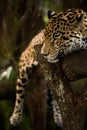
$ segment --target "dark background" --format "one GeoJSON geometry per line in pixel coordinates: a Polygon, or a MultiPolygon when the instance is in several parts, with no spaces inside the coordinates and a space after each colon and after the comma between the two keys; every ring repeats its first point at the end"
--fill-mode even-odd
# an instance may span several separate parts
{"type": "MultiPolygon", "coordinates": [[[[30,40],[44,27],[48,21],[47,17],[47,13],[48,9],[58,12],[62,10],[64,10],[68,8],[81,8],[86,11],[87,9],[87,1],[85,0],[35,0],[0,0],[0,130],[9,130],[14,129],[14,130],[18,129],[23,130],[32,130],[36,127],[32,127],[36,125],[36,120],[32,120],[34,119],[33,117],[38,110],[38,107],[36,107],[38,102],[41,102],[43,107],[45,104],[45,99],[43,100],[44,99],[39,100],[38,96],[44,97],[44,91],[45,87],[43,90],[38,89],[38,94],[33,91],[30,92],[30,99],[26,97],[26,100],[23,118],[23,122],[20,126],[16,127],[12,127],[9,122],[9,119],[12,113],[15,99],[15,89],[16,81],[18,70],[18,63],[21,52],[26,48],[29,43],[30,40]],[[37,94],[37,100],[35,100],[36,96],[37,94]],[[33,101],[34,102],[36,103],[34,105],[33,101]],[[34,111],[33,107],[34,108],[36,109],[34,111]],[[32,111],[33,109],[33,113],[32,115],[32,111]]],[[[48,109],[48,113],[49,117],[47,119],[47,129],[54,130],[56,129],[56,125],[53,122],[52,118],[52,114],[48,109]]],[[[40,117],[38,113],[35,115],[38,117],[34,118],[38,120],[37,124],[41,119],[41,115],[40,117]]],[[[32,85],[33,84],[31,80],[31,87],[32,85]]]]}

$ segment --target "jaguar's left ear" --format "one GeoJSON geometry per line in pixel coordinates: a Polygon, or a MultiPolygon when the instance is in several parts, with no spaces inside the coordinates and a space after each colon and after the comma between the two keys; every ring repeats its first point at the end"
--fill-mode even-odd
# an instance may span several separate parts
{"type": "Polygon", "coordinates": [[[56,14],[54,11],[48,10],[48,14],[47,15],[49,19],[56,14]]]}

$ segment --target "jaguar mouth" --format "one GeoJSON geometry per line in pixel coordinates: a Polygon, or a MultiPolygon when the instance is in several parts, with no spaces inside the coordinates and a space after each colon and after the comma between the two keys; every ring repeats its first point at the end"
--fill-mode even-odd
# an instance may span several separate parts
{"type": "Polygon", "coordinates": [[[59,59],[63,58],[64,56],[64,52],[62,52],[58,54],[57,57],[59,59]]]}
{"type": "Polygon", "coordinates": [[[59,61],[59,59],[63,58],[64,57],[64,53],[62,52],[58,54],[58,51],[57,53],[50,55],[51,54],[47,55],[44,55],[44,58],[46,58],[48,62],[53,63],[55,63],[59,61]]]}

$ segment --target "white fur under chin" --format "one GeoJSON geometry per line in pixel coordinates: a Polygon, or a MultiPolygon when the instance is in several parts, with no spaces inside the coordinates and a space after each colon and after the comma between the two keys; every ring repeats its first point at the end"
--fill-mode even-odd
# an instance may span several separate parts
{"type": "Polygon", "coordinates": [[[52,63],[56,63],[60,60],[58,58],[57,60],[57,55],[53,55],[53,56],[50,55],[46,56],[48,57],[44,56],[47,60],[48,62],[52,63]]]}
{"type": "Polygon", "coordinates": [[[58,59],[48,59],[48,62],[52,63],[56,63],[60,60],[58,59]]]}

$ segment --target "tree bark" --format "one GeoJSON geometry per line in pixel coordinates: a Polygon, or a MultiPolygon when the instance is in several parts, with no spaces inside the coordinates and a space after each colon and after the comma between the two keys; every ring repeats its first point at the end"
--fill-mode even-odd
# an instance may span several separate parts
{"type": "Polygon", "coordinates": [[[48,86],[51,88],[60,108],[63,122],[63,130],[84,130],[85,113],[87,110],[87,100],[86,102],[87,96],[87,88],[85,84],[83,89],[80,88],[80,91],[76,92],[74,92],[71,86],[71,81],[74,81],[81,78],[87,77],[87,60],[86,62],[87,56],[87,52],[86,50],[82,50],[77,52],[73,52],[73,53],[68,55],[63,59],[61,59],[59,63],[53,64],[47,62],[40,54],[40,46],[36,46],[35,48],[37,53],[37,57],[40,63],[40,65],[41,69],[44,74],[45,79],[48,86]]]}
{"type": "Polygon", "coordinates": [[[35,82],[34,90],[29,92],[28,90],[27,95],[27,96],[26,100],[27,98],[26,102],[27,100],[27,105],[29,112],[31,124],[32,130],[46,130],[46,121],[47,105],[47,101],[46,103],[47,99],[47,96],[46,85],[44,81],[44,79],[40,78],[35,82]]]}

